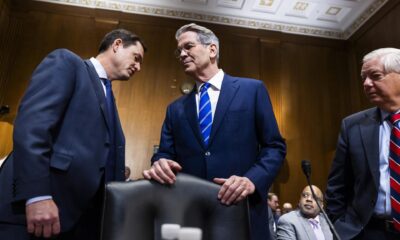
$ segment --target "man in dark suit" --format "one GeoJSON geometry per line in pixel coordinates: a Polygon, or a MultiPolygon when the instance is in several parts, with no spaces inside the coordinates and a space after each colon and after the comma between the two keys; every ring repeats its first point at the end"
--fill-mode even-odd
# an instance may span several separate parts
{"type": "Polygon", "coordinates": [[[14,142],[13,154],[3,165],[0,174],[0,235],[2,239],[31,239],[33,235],[40,238],[55,236],[59,239],[99,239],[100,227],[102,190],[105,182],[124,179],[125,153],[125,142],[111,89],[111,80],[127,80],[136,72],[140,70],[145,48],[138,36],[126,30],[118,29],[107,34],[101,42],[97,57],[85,60],[65,49],[58,49],[49,54],[39,65],[34,72],[25,94],[22,99],[15,122],[13,138],[14,142]]]}
{"type": "Polygon", "coordinates": [[[249,196],[250,208],[251,233],[252,239],[269,239],[267,207],[266,202],[267,192],[282,164],[286,153],[286,146],[279,132],[267,91],[262,82],[258,80],[234,77],[226,74],[218,67],[219,43],[218,39],[212,31],[204,27],[194,24],[189,24],[180,28],[176,34],[178,45],[176,53],[183,66],[185,73],[196,81],[196,88],[191,93],[180,98],[168,106],[165,120],[162,129],[159,150],[152,158],[152,167],[142,173],[146,179],[154,179],[162,183],[173,184],[176,178],[174,172],[180,171],[213,181],[222,186],[218,196],[222,203],[229,205],[240,201],[249,196]]]}
{"type": "Polygon", "coordinates": [[[326,195],[327,205],[327,212],[334,224],[339,235],[344,239],[400,239],[400,228],[396,229],[400,224],[394,219],[399,213],[395,210],[400,211],[398,203],[396,208],[396,188],[400,189],[398,182],[400,171],[397,173],[390,170],[394,166],[399,164],[394,161],[399,157],[392,154],[397,153],[398,144],[392,145],[395,141],[392,131],[396,129],[391,120],[400,109],[400,49],[385,48],[373,51],[364,57],[361,72],[364,90],[369,99],[376,107],[353,114],[343,120],[337,146],[336,153],[329,176],[326,195]]]}

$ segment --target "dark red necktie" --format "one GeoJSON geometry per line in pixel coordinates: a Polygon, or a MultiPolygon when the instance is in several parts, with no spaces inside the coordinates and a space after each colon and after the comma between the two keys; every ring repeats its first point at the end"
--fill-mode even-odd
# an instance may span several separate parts
{"type": "Polygon", "coordinates": [[[400,125],[399,127],[400,121],[400,113],[396,114],[390,115],[390,120],[393,125],[391,133],[390,142],[389,160],[390,176],[390,182],[391,204],[392,213],[394,228],[400,232],[400,125]]]}

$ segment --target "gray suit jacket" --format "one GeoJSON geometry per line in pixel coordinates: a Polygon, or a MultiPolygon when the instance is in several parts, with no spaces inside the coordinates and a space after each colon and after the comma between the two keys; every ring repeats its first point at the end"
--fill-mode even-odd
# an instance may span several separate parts
{"type": "MultiPolygon", "coordinates": [[[[316,240],[316,237],[311,226],[310,225],[307,219],[302,216],[299,210],[296,210],[283,215],[279,219],[277,227],[277,240],[316,240]]],[[[321,228],[326,240],[332,240],[333,238],[332,234],[326,221],[322,214],[319,215],[321,228]]]]}

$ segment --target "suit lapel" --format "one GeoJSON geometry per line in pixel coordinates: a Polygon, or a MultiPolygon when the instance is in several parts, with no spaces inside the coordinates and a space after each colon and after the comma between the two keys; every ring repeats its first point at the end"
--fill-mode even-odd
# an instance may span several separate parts
{"type": "Polygon", "coordinates": [[[365,153],[373,178],[376,187],[380,186],[379,185],[379,129],[380,121],[379,116],[380,116],[378,107],[373,109],[375,110],[367,111],[364,120],[360,124],[360,132],[364,148],[365,153]]]}
{"type": "Polygon", "coordinates": [[[214,116],[210,137],[209,146],[211,145],[219,128],[226,113],[231,103],[239,88],[239,86],[237,83],[237,79],[230,76],[226,74],[224,74],[224,78],[222,83],[221,90],[217,103],[217,105],[214,116]]]}
{"type": "Polygon", "coordinates": [[[191,127],[196,138],[199,142],[203,148],[205,148],[202,136],[200,132],[200,128],[198,118],[197,111],[196,98],[195,100],[196,91],[194,88],[190,94],[189,94],[184,103],[184,108],[187,120],[188,120],[189,124],[191,127]]]}
{"type": "Polygon", "coordinates": [[[300,221],[302,226],[305,230],[305,234],[307,235],[307,239],[313,240],[317,240],[314,232],[307,219],[301,215],[300,211],[296,211],[297,216],[300,221]]]}
{"type": "Polygon", "coordinates": [[[108,129],[110,132],[110,121],[107,116],[108,116],[105,103],[105,97],[104,90],[100,81],[101,81],[93,65],[90,61],[91,60],[85,60],[85,64],[86,64],[89,71],[90,77],[91,82],[99,103],[101,111],[106,123],[108,129]]]}
{"type": "Polygon", "coordinates": [[[325,219],[323,215],[321,213],[319,216],[321,229],[324,235],[325,239],[326,240],[332,240],[333,238],[333,236],[328,224],[325,219]]]}

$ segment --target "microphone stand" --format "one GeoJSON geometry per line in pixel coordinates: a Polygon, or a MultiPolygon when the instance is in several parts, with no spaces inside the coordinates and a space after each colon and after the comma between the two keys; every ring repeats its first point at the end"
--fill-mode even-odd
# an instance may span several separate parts
{"type": "Polygon", "coordinates": [[[339,236],[332,223],[328,217],[325,211],[321,206],[312,187],[309,174],[305,173],[307,180],[307,182],[309,186],[313,197],[318,206],[327,222],[336,240],[341,240],[340,236],[339,236]]]}

